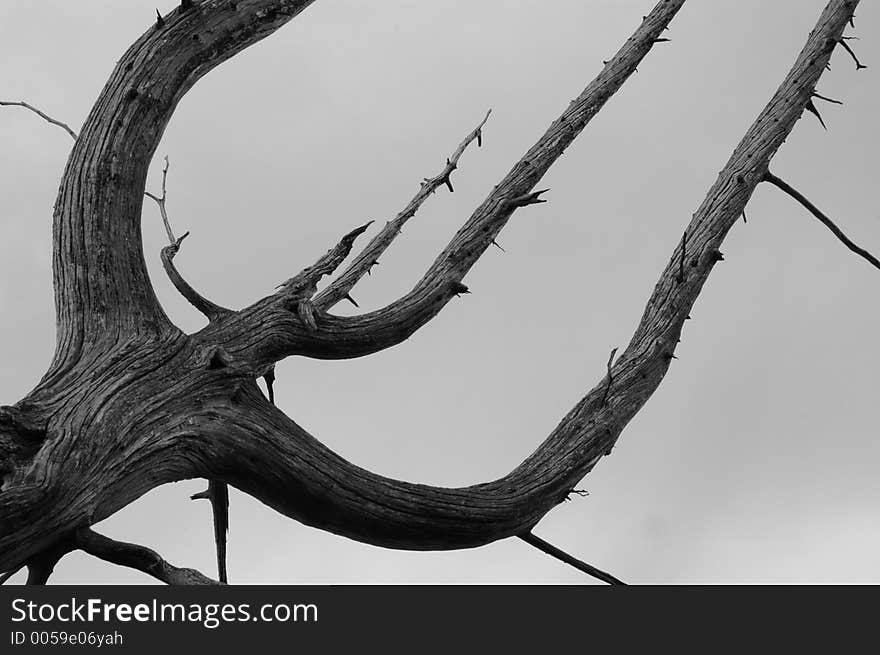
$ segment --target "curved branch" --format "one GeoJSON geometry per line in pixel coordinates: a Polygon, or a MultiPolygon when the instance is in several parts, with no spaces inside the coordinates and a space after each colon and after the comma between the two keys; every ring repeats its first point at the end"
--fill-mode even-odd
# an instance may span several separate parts
{"type": "MultiPolygon", "coordinates": [[[[332,452],[265,400],[254,383],[242,386],[231,405],[214,407],[202,426],[205,433],[192,444],[202,465],[193,474],[223,479],[283,513],[311,525],[361,541],[392,548],[415,549],[447,549],[469,547],[528,532],[544,514],[566,498],[572,488],[611,449],[624,428],[658,387],[670,365],[683,325],[714,265],[723,258],[718,249],[766,172],[770,161],[799,119],[858,0],[830,0],[786,79],[740,142],[685,231],[687,235],[676,246],[626,350],[609,367],[602,379],[564,418],[537,450],[508,475],[491,482],[458,489],[441,488],[389,479],[357,467],[332,452]]],[[[368,336],[345,333],[347,322],[335,317],[341,337],[352,336],[353,343],[338,345],[320,342],[327,349],[369,349],[368,336]]],[[[368,322],[388,315],[382,311],[352,320],[368,322]]],[[[331,323],[330,317],[320,317],[318,335],[331,323]]],[[[474,237],[466,228],[457,244],[474,237]]],[[[419,310],[429,312],[433,299],[427,299],[419,310]]],[[[436,264],[425,278],[438,274],[436,264]]]]}
{"type": "Polygon", "coordinates": [[[231,310],[218,305],[205,298],[188,283],[179,272],[173,262],[174,258],[177,254],[184,239],[190,235],[188,231],[169,245],[162,248],[160,255],[163,267],[171,282],[182,296],[195,308],[211,321],[215,321],[235,313],[231,310]]]}
{"type": "Polygon", "coordinates": [[[140,225],[144,186],[150,161],[177,103],[199,78],[238,52],[268,36],[307,7],[315,0],[212,0],[186,10],[177,9],[149,28],[122,56],[85,123],[71,153],[59,191],[54,220],[54,281],[58,330],[56,354],[50,374],[67,369],[83,351],[101,341],[111,343],[135,335],[150,337],[176,331],[160,306],[149,281],[143,256],[140,225]]]}
{"type": "Polygon", "coordinates": [[[211,579],[194,569],[177,567],[168,563],[156,552],[148,548],[130,543],[120,542],[99,534],[90,529],[82,529],[77,532],[75,542],[79,549],[100,559],[119,565],[139,570],[169,585],[217,585],[224,584],[211,579]]]}
{"type": "Polygon", "coordinates": [[[19,106],[27,109],[39,116],[51,124],[55,125],[60,127],[68,133],[75,142],[77,138],[77,134],[66,124],[51,117],[35,107],[23,101],[0,101],[0,106],[19,106]]]}
{"type": "MultiPolygon", "coordinates": [[[[321,358],[349,358],[367,355],[400,343],[429,321],[463,289],[462,280],[519,207],[544,201],[533,190],[542,177],[610,98],[624,83],[651,49],[683,4],[685,0],[661,0],[644,19],[641,24],[603,69],[505,176],[452,239],[424,276],[408,294],[376,312],[349,318],[316,313],[310,330],[303,330],[284,303],[265,299],[242,311],[226,325],[208,329],[204,336],[214,338],[226,337],[229,349],[251,360],[257,371],[287,356],[298,355],[321,358]]],[[[334,298],[329,295],[319,298],[323,308],[334,298]]],[[[356,262],[359,271],[374,259],[356,262]]],[[[471,136],[479,135],[479,127],[471,136]]]]}

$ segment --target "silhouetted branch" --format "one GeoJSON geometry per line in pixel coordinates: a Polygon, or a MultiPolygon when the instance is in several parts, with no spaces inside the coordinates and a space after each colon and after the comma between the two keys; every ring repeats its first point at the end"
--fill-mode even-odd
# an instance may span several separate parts
{"type": "Polygon", "coordinates": [[[804,196],[795,189],[769,171],[764,174],[763,180],[772,184],[780,189],[795,199],[819,220],[851,251],[857,254],[873,265],[876,268],[880,269],[880,261],[871,253],[852,242],[834,222],[814,205],[804,196]]]}
{"type": "Polygon", "coordinates": [[[625,585],[625,583],[610,574],[603,571],[570,555],[558,548],[529,532],[518,536],[525,542],[547,554],[595,578],[611,585],[625,585]]]}

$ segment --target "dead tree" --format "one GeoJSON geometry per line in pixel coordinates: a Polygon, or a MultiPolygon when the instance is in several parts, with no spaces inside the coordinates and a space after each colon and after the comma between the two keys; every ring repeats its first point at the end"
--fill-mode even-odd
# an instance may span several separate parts
{"type": "Polygon", "coordinates": [[[207,0],[185,3],[155,20],[122,57],[79,133],[23,102],[18,104],[65,128],[75,140],[55,204],[53,239],[57,349],[48,371],[33,391],[17,403],[0,408],[0,571],[13,572],[28,565],[30,583],[45,583],[56,561],[75,548],[115,563],[138,568],[170,584],[212,583],[198,572],[169,565],[150,549],[106,539],[89,528],[161,484],[198,477],[212,481],[206,496],[216,504],[218,544],[225,532],[225,488],[228,483],[301,523],[368,543],[395,549],[440,550],[472,547],[515,536],[610,583],[619,581],[567,555],[530,533],[537,521],[567,497],[615,443],[626,425],[652,395],[670,366],[686,318],[714,266],[723,259],[720,246],[759,183],[769,181],[803,204],[852,250],[880,268],[871,254],[852,243],[832,221],[769,170],[770,161],[805,110],[818,115],[816,86],[838,44],[855,57],[843,35],[859,0],[830,0],[786,78],[740,142],[677,243],[628,346],[616,357],[613,351],[598,383],[577,403],[533,454],[508,474],[494,481],[463,488],[440,488],[389,479],[358,467],[329,450],[266,399],[256,383],[263,376],[271,388],[274,365],[287,356],[349,360],[399,345],[439,313],[450,300],[469,291],[462,280],[516,211],[547,200],[537,186],[543,175],[659,42],[685,0],[661,0],[601,71],[492,190],[410,291],[379,310],[348,317],[330,312],[375,265],[406,223],[437,188],[454,189],[452,175],[465,148],[481,139],[484,120],[465,139],[436,177],[425,179],[418,194],[384,226],[325,289],[317,293],[318,281],[337,272],[369,225],[355,228],[318,260],[286,281],[277,292],[238,311],[221,307],[201,296],[176,270],[173,260],[185,236],[176,237],[158,195],[170,242],[161,258],[174,286],[210,321],[205,329],[186,335],[169,320],[156,298],[146,271],[139,224],[148,167],[179,99],[207,72],[298,16],[313,0],[207,0]]]}

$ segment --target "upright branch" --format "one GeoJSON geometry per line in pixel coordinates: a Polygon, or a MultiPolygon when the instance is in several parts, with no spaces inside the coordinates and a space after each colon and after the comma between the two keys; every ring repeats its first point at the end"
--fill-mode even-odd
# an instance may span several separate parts
{"type": "Polygon", "coordinates": [[[764,173],[763,180],[775,186],[796,200],[821,222],[851,251],[863,258],[876,268],[880,269],[880,261],[868,251],[862,248],[849,239],[838,226],[803,195],[783,180],[773,174],[769,170],[764,173]]]}
{"type": "Polygon", "coordinates": [[[328,310],[341,300],[346,298],[356,305],[350,295],[351,290],[363,276],[371,271],[372,267],[379,263],[379,258],[387,249],[401,231],[405,223],[416,214],[421,205],[441,186],[445,184],[453,192],[450,176],[457,169],[460,158],[471,143],[477,141],[478,147],[482,147],[482,130],[491,115],[491,108],[480,123],[463,140],[451,157],[447,158],[446,166],[440,173],[431,178],[424,178],[419,191],[393,220],[388,221],[380,232],[368,244],[343,273],[314,298],[314,306],[321,311],[328,310]]]}

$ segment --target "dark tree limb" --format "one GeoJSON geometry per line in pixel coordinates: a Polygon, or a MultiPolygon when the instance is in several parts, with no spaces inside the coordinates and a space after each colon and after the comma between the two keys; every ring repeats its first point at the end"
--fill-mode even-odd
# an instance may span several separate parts
{"type": "Polygon", "coordinates": [[[607,583],[611,585],[624,585],[626,584],[612,575],[576,558],[538,537],[532,533],[530,532],[518,536],[523,541],[549,555],[599,580],[607,583]]]}
{"type": "MultiPolygon", "coordinates": [[[[449,489],[389,479],[352,465],[317,441],[265,399],[254,381],[280,359],[293,354],[322,357],[355,357],[400,343],[439,312],[450,299],[467,289],[461,280],[495,238],[523,198],[528,198],[545,172],[638,65],[684,0],[661,1],[607,66],[514,167],[463,226],[413,290],[384,309],[350,318],[313,313],[309,325],[284,291],[213,323],[195,335],[185,335],[168,321],[147,282],[139,233],[143,185],[151,156],[178,100],[207,70],[278,28],[310,3],[290,0],[211,0],[195,11],[169,13],[161,30],[151,27],[120,61],[74,147],[58,200],[54,236],[58,347],[52,369],[26,401],[35,423],[45,422],[47,436],[27,462],[8,458],[6,452],[25,452],[21,430],[7,431],[0,463],[9,474],[0,494],[0,570],[8,570],[33,558],[71,530],[106,518],[156,486],[176,480],[202,477],[230,483],[281,512],[308,524],[361,541],[394,548],[454,550],[528,533],[544,514],[560,503],[607,452],[664,378],[687,316],[720,256],[720,247],[776,153],[801,116],[858,0],[830,0],[786,79],[739,144],[686,229],[687,270],[679,283],[684,244],[677,243],[627,348],[533,453],[509,474],[485,484],[449,489]]],[[[154,552],[130,545],[120,551],[146,569],[168,572],[154,552]]]]}
{"type": "Polygon", "coordinates": [[[381,231],[370,242],[343,273],[314,298],[314,305],[321,311],[328,310],[341,300],[347,298],[357,282],[377,264],[380,257],[400,233],[405,223],[416,214],[421,205],[442,185],[448,183],[452,172],[457,169],[459,160],[469,145],[476,140],[480,148],[482,144],[482,130],[491,115],[491,108],[477,127],[467,135],[447,162],[445,167],[438,175],[424,180],[419,191],[401,212],[392,220],[387,222],[381,231]]]}
{"type": "Polygon", "coordinates": [[[82,529],[76,533],[76,547],[97,558],[119,565],[139,570],[169,585],[215,585],[222,584],[191,568],[180,568],[167,563],[157,552],[142,546],[113,540],[90,529],[82,529]]]}
{"type": "Polygon", "coordinates": [[[763,180],[775,186],[796,200],[821,222],[851,251],[863,258],[876,268],[880,269],[880,261],[873,255],[850,240],[834,222],[814,205],[803,195],[780,178],[774,175],[769,170],[764,173],[763,180]]]}
{"type": "Polygon", "coordinates": [[[160,257],[165,271],[173,285],[184,298],[196,309],[212,322],[233,314],[232,310],[218,305],[205,298],[188,283],[179,272],[173,262],[174,258],[178,253],[182,242],[190,234],[188,231],[160,251],[160,257]]]}

